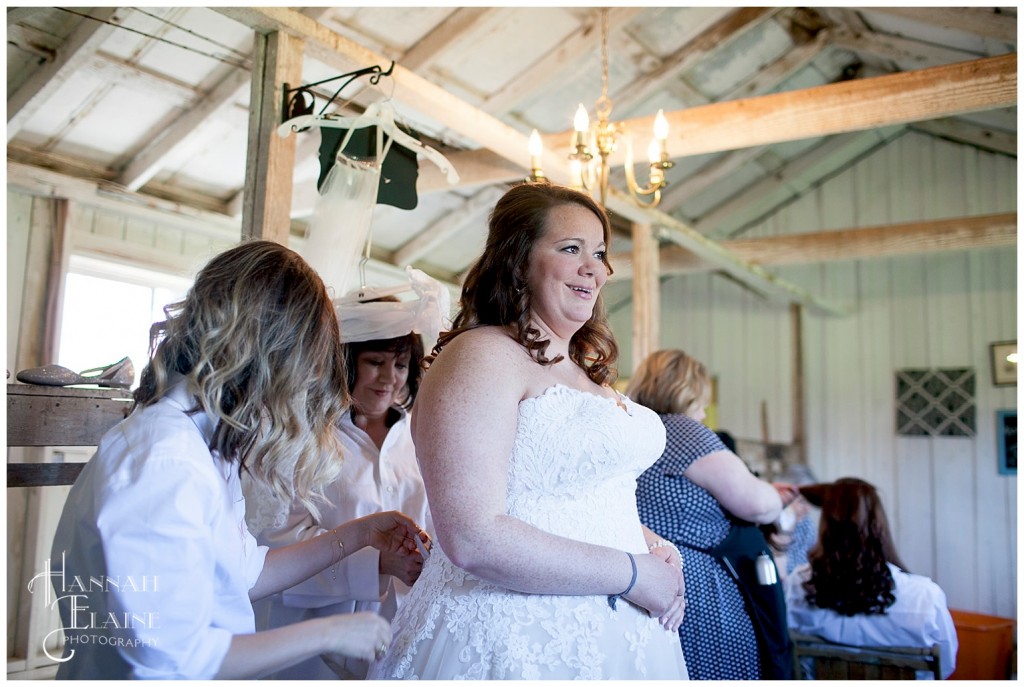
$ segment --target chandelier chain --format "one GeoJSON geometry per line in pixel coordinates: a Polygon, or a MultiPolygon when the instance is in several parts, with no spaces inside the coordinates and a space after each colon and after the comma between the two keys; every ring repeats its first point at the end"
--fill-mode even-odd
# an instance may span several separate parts
{"type": "Polygon", "coordinates": [[[611,109],[611,101],[608,96],[608,9],[603,7],[600,11],[601,17],[601,35],[602,41],[601,45],[602,49],[601,53],[602,65],[602,86],[601,95],[595,105],[595,110],[598,115],[606,118],[610,115],[611,109]]]}

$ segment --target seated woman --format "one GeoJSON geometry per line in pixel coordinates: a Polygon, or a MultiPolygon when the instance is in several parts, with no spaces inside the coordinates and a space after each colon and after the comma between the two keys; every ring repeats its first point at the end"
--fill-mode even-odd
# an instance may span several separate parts
{"type": "MultiPolygon", "coordinates": [[[[939,643],[942,678],[947,678],[955,669],[957,636],[943,590],[929,578],[909,573],[896,553],[885,512],[877,491],[871,484],[855,478],[842,478],[833,483],[801,487],[801,493],[813,504],[822,507],[817,545],[809,553],[809,563],[796,569],[785,583],[789,627],[794,632],[817,636],[832,642],[857,646],[929,646],[939,643]]],[[[928,672],[918,672],[919,679],[929,676],[928,672]]]]}

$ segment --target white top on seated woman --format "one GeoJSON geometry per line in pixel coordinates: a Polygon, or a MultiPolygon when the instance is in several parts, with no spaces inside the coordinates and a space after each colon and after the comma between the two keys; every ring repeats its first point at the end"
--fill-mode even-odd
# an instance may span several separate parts
{"type": "MultiPolygon", "coordinates": [[[[832,483],[800,487],[801,494],[811,503],[822,508],[818,541],[808,555],[809,563],[795,569],[785,583],[789,628],[794,632],[817,636],[832,642],[856,646],[929,647],[939,644],[942,677],[946,678],[954,671],[958,644],[956,632],[942,589],[929,578],[909,573],[897,555],[882,502],[874,486],[857,478],[843,478],[832,483]]],[[[931,676],[927,671],[919,671],[919,679],[931,676]]]]}

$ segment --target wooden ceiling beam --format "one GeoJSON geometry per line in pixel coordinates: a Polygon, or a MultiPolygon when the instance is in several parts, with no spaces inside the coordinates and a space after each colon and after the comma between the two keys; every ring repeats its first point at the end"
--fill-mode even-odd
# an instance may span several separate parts
{"type": "Polygon", "coordinates": [[[123,8],[94,8],[90,19],[83,18],[57,51],[54,59],[37,69],[7,100],[7,137],[8,143],[19,133],[26,123],[73,75],[98,49],[116,27],[103,22],[119,23],[127,10],[123,8]]]}
{"type": "Polygon", "coordinates": [[[825,179],[851,162],[887,144],[904,133],[906,126],[896,126],[832,137],[798,157],[787,162],[767,176],[722,203],[718,208],[701,216],[692,226],[703,234],[715,240],[733,237],[782,205],[802,195],[825,179]]]}
{"type": "MultiPolygon", "coordinates": [[[[507,111],[513,106],[526,100],[530,94],[541,90],[553,82],[564,78],[564,71],[567,67],[580,61],[600,46],[596,38],[600,31],[598,14],[594,13],[592,22],[581,24],[577,30],[559,42],[555,49],[538,59],[499,90],[484,100],[479,107],[488,113],[499,114],[507,111]]],[[[643,10],[635,7],[611,7],[609,11],[608,21],[610,27],[622,26],[643,10]]]]}
{"type": "Polygon", "coordinates": [[[930,44],[899,36],[876,33],[871,31],[855,33],[844,30],[837,30],[833,39],[834,46],[861,55],[868,55],[904,65],[912,65],[913,69],[918,69],[958,63],[976,59],[976,54],[942,46],[930,44]]]}
{"type": "Polygon", "coordinates": [[[1017,41],[1016,15],[990,8],[976,7],[937,7],[917,8],[877,6],[858,10],[869,13],[879,13],[906,18],[943,29],[972,34],[1009,44],[1015,45],[1017,41]]]}
{"type": "MultiPolygon", "coordinates": [[[[647,214],[655,228],[655,232],[659,240],[672,243],[700,256],[705,261],[769,300],[779,303],[797,303],[806,306],[808,310],[817,314],[844,316],[849,313],[846,307],[818,298],[805,289],[771,273],[759,265],[753,264],[727,249],[722,244],[709,239],[679,220],[655,210],[646,210],[647,214]]],[[[631,204],[629,198],[614,189],[610,189],[615,207],[626,209],[625,204],[631,204]]],[[[609,209],[617,210],[610,205],[609,209]]]]}
{"type": "MultiPolygon", "coordinates": [[[[1016,106],[1016,58],[1013,54],[920,70],[694,107],[666,114],[670,122],[669,152],[672,158],[747,148],[910,122],[926,121],[969,112],[1016,106]]],[[[572,131],[544,136],[546,153],[567,154],[572,131]]],[[[631,130],[649,130],[653,122],[653,116],[624,122],[631,130]]],[[[476,157],[493,159],[493,152],[466,153],[466,162],[476,157]]],[[[473,173],[461,174],[463,184],[475,184],[473,173]]],[[[519,159],[524,171],[528,159],[524,147],[519,159]]],[[[493,165],[481,163],[480,168],[494,171],[493,165]]],[[[494,182],[500,173],[486,179],[494,182]]],[[[621,155],[613,163],[623,163],[621,155]]]]}
{"type": "Polygon", "coordinates": [[[485,187],[460,205],[447,213],[396,250],[392,257],[392,262],[399,267],[413,264],[443,242],[448,240],[466,225],[491,209],[503,194],[503,190],[495,187],[485,187]]]}
{"type": "Polygon", "coordinates": [[[1015,157],[1017,156],[1017,138],[1016,133],[1001,131],[988,127],[984,127],[967,121],[950,118],[945,119],[927,121],[914,123],[911,128],[931,135],[974,146],[978,148],[1015,157]]]}
{"type": "Polygon", "coordinates": [[[493,8],[483,7],[461,7],[456,9],[432,30],[413,45],[397,60],[407,69],[415,71],[428,68],[439,56],[445,48],[497,10],[493,8]]]}
{"type": "MultiPolygon", "coordinates": [[[[797,233],[763,238],[723,241],[722,245],[745,260],[760,265],[781,266],[855,259],[874,259],[902,255],[944,251],[1015,246],[1017,242],[1017,213],[1004,213],[987,215],[805,233],[797,233]]],[[[703,272],[717,268],[687,250],[674,246],[666,246],[659,251],[662,275],[673,275],[703,272]]],[[[630,261],[630,253],[620,253],[612,257],[617,277],[629,274],[626,267],[630,261]]]]}
{"type": "Polygon", "coordinates": [[[754,73],[752,78],[738,85],[718,98],[719,101],[728,101],[760,95],[769,92],[792,75],[802,69],[825,51],[831,41],[831,32],[827,29],[818,32],[813,41],[800,45],[796,45],[777,60],[754,73]]]}
{"type": "MultiPolygon", "coordinates": [[[[1017,106],[1017,54],[1011,54],[866,79],[846,81],[794,91],[775,93],[737,101],[721,102],[665,113],[670,125],[668,152],[672,158],[764,145],[940,118],[973,112],[1017,106]]],[[[571,142],[572,130],[545,136],[545,146],[566,155],[571,142]]],[[[624,122],[631,130],[644,131],[653,127],[654,114],[624,122]]],[[[620,165],[624,159],[620,153],[612,161],[620,165]]]]}
{"type": "Polygon", "coordinates": [[[132,160],[121,173],[119,182],[130,190],[138,190],[156,174],[179,147],[185,145],[188,139],[200,131],[204,122],[238,102],[252,82],[252,72],[233,68],[228,74],[206,97],[175,120],[171,126],[163,131],[133,156],[132,160]]]}
{"type": "MultiPolygon", "coordinates": [[[[665,79],[674,74],[680,74],[699,62],[724,44],[768,20],[781,10],[777,8],[754,7],[736,9],[683,45],[672,54],[664,58],[658,67],[634,80],[626,87],[614,93],[614,103],[620,110],[627,110],[640,102],[654,90],[665,88],[665,79]]],[[[645,128],[635,130],[642,131],[651,131],[651,123],[645,128]]]]}

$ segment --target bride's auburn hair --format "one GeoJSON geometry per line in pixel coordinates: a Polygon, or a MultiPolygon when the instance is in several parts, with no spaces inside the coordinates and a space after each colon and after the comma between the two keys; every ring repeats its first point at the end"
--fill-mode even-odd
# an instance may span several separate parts
{"type": "MultiPolygon", "coordinates": [[[[561,354],[550,360],[544,355],[549,343],[530,322],[531,298],[527,278],[532,250],[547,229],[546,222],[552,209],[565,205],[578,205],[592,212],[600,221],[606,246],[610,245],[611,225],[605,210],[588,195],[567,187],[541,182],[515,185],[500,198],[490,215],[487,241],[482,255],[467,273],[460,298],[460,310],[450,331],[442,333],[432,351],[423,361],[426,368],[447,344],[464,331],[487,325],[502,327],[542,365],[554,364],[562,359],[561,354]]],[[[597,384],[612,383],[617,374],[613,366],[617,360],[618,350],[606,317],[603,295],[598,295],[591,318],[571,337],[568,356],[597,384]]],[[[609,275],[614,271],[605,256],[603,263],[609,275]]]]}
{"type": "Polygon", "coordinates": [[[202,411],[218,422],[209,448],[265,484],[286,504],[296,497],[314,512],[323,487],[337,476],[340,469],[340,449],[331,428],[337,424],[349,403],[344,357],[335,311],[321,278],[297,253],[272,241],[247,241],[214,257],[200,272],[183,300],[164,307],[166,321],[155,323],[151,330],[151,360],[143,371],[133,407],[153,405],[168,392],[171,372],[182,373],[197,404],[190,412],[202,411]]]}

